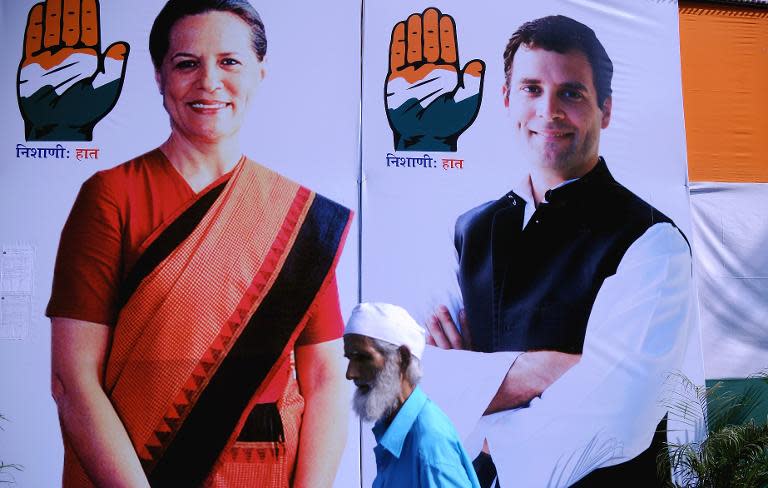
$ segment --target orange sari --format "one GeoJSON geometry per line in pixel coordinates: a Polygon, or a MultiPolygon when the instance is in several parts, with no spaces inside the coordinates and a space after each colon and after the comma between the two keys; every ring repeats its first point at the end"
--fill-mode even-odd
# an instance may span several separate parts
{"type": "MultiPolygon", "coordinates": [[[[233,486],[288,487],[293,471],[304,402],[285,362],[290,360],[295,341],[306,324],[308,312],[319,291],[331,279],[352,216],[349,210],[247,159],[239,164],[229,181],[206,192],[150,236],[126,284],[125,299],[115,330],[106,370],[105,390],[128,432],[152,486],[233,486]]],[[[91,486],[70,448],[66,449],[64,486],[91,486]]]]}

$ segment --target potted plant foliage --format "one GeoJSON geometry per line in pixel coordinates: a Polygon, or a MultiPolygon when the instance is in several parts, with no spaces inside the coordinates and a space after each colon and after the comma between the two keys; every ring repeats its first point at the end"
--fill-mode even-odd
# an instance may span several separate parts
{"type": "Polygon", "coordinates": [[[721,381],[709,387],[694,384],[688,377],[676,375],[683,388],[676,391],[671,401],[666,402],[671,415],[680,419],[695,430],[706,428],[709,433],[705,436],[695,436],[704,440],[679,443],[668,443],[666,455],[659,455],[658,466],[660,473],[672,471],[675,479],[669,486],[681,488],[768,488],[768,419],[756,419],[754,414],[763,402],[768,401],[764,385],[768,385],[768,371],[753,376],[758,382],[740,392],[728,391],[721,381]]]}

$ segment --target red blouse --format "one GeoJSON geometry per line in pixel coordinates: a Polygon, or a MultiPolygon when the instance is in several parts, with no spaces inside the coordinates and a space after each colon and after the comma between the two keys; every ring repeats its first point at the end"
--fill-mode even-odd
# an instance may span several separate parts
{"type": "MultiPolygon", "coordinates": [[[[173,219],[197,195],[160,150],[155,150],[111,169],[96,173],[83,184],[63,229],[56,261],[51,298],[46,311],[46,316],[71,318],[113,326],[117,322],[119,288],[140,256],[141,246],[154,231],[169,219],[173,219]]],[[[296,345],[313,344],[339,338],[343,332],[343,321],[340,310],[335,275],[319,294],[310,311],[310,320],[297,340],[296,345]]],[[[231,177],[230,172],[209,185],[218,185],[231,177]]]]}

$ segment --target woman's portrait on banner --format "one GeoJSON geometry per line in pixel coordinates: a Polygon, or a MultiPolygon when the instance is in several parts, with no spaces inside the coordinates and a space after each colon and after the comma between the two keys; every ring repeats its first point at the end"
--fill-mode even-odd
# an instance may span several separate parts
{"type": "MultiPolygon", "coordinates": [[[[156,80],[171,127],[167,140],[157,148],[113,168],[96,173],[83,184],[62,233],[47,314],[52,319],[52,385],[65,441],[64,486],[219,486],[319,487],[332,485],[346,440],[347,412],[340,341],[343,328],[335,270],[351,220],[352,211],[242,155],[242,127],[255,92],[266,75],[267,34],[262,18],[247,0],[169,0],[154,20],[148,39],[156,80]]],[[[42,15],[51,14],[61,2],[47,1],[42,15]]]]}

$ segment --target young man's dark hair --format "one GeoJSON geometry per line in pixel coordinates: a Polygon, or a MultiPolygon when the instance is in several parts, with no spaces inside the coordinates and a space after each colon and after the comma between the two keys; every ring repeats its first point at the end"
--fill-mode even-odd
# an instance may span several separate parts
{"type": "Polygon", "coordinates": [[[611,94],[611,83],[613,72],[613,64],[607,53],[591,28],[566,16],[556,15],[540,18],[524,23],[512,34],[504,51],[504,68],[507,87],[509,87],[513,58],[521,45],[530,48],[538,48],[563,54],[573,49],[584,53],[591,66],[597,97],[598,106],[602,109],[604,102],[611,94]]]}

